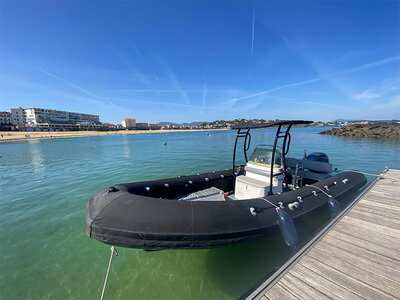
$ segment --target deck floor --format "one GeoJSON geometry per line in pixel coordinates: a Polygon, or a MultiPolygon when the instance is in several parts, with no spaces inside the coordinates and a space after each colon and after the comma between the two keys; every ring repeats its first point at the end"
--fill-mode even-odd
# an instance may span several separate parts
{"type": "Polygon", "coordinates": [[[264,300],[285,299],[400,299],[400,170],[388,170],[385,178],[378,181],[368,192],[332,230],[324,237],[289,271],[271,288],[260,299],[264,300]],[[395,182],[388,176],[398,178],[399,181],[395,182]]]}

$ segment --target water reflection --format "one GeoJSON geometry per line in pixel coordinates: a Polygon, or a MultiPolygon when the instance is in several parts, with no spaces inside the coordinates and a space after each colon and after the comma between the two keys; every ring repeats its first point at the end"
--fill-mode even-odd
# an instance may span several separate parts
{"type": "Polygon", "coordinates": [[[128,139],[127,134],[123,134],[122,137],[122,141],[124,152],[124,153],[123,157],[128,158],[131,156],[130,147],[129,148],[129,143],[128,139]]]}
{"type": "Polygon", "coordinates": [[[223,290],[223,292],[235,298],[243,294],[270,270],[281,260],[287,256],[292,250],[284,244],[283,240],[279,232],[275,230],[268,238],[243,244],[227,247],[209,250],[205,259],[205,263],[209,280],[213,282],[216,286],[215,288],[223,290]]]}
{"type": "Polygon", "coordinates": [[[45,160],[44,160],[42,151],[41,142],[38,140],[29,140],[28,143],[30,151],[29,152],[31,156],[31,162],[33,167],[34,173],[39,173],[45,171],[45,160]]]}

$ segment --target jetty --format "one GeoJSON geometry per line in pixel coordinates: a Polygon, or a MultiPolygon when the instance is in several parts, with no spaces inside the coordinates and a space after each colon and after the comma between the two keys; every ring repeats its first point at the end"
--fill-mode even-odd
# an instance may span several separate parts
{"type": "Polygon", "coordinates": [[[246,299],[259,299],[263,300],[284,299],[400,299],[400,170],[388,170],[382,178],[378,178],[338,216],[329,223],[326,228],[310,241],[293,257],[270,277],[256,288],[252,293],[247,295],[246,299]]]}

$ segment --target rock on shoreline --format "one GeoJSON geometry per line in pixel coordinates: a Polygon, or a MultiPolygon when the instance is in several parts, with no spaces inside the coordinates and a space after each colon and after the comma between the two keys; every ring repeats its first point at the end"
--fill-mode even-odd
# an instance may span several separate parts
{"type": "Polygon", "coordinates": [[[370,138],[391,139],[395,139],[400,140],[400,124],[396,123],[379,123],[377,124],[357,124],[346,126],[339,128],[333,128],[330,130],[320,132],[320,134],[323,134],[339,136],[360,137],[370,138]]]}

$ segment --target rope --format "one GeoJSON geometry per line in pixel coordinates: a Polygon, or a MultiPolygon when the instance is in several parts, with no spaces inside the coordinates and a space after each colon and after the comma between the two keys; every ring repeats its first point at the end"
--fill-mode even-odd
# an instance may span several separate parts
{"type": "Polygon", "coordinates": [[[109,261],[107,270],[105,279],[101,296],[100,300],[103,300],[104,295],[108,278],[109,273],[113,256],[114,252],[117,257],[118,255],[118,253],[114,246],[112,246],[111,249],[111,253],[109,261]]]}
{"type": "Polygon", "coordinates": [[[384,173],[388,170],[386,167],[385,169],[382,173],[378,174],[376,174],[364,172],[353,170],[343,170],[343,172],[347,171],[359,173],[372,176],[376,176],[382,178],[385,176],[385,177],[390,178],[394,181],[393,182],[399,181],[399,179],[391,176],[388,176],[384,173]]]}
{"type": "Polygon", "coordinates": [[[383,173],[379,174],[376,174],[364,172],[353,170],[343,170],[343,172],[347,171],[359,173],[367,175],[375,176],[379,176],[383,175],[383,173]]]}
{"type": "Polygon", "coordinates": [[[273,206],[277,209],[279,209],[279,207],[267,199],[267,198],[262,197],[260,198],[264,200],[273,206]]]}
{"type": "Polygon", "coordinates": [[[310,187],[315,187],[316,188],[322,192],[330,198],[332,198],[332,196],[327,193],[323,190],[317,186],[313,185],[306,185],[310,187]]]}

